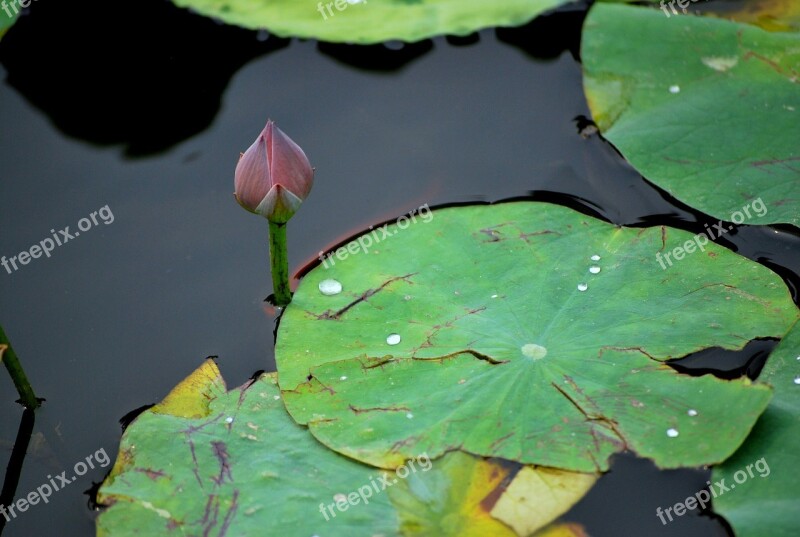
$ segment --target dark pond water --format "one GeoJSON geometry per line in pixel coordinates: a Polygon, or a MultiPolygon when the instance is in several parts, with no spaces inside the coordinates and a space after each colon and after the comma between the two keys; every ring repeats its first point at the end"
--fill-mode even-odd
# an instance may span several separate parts
{"type": "MultiPolygon", "coordinates": [[[[0,255],[12,256],[49,236],[105,207],[105,218],[51,253],[9,274],[0,269],[0,319],[45,403],[32,424],[23,418],[10,380],[0,374],[0,469],[10,457],[19,429],[33,428],[27,458],[3,471],[6,500],[20,471],[15,497],[21,497],[93,453],[115,457],[121,430],[118,420],[136,408],[157,402],[207,356],[215,354],[230,387],[241,384],[259,369],[273,370],[273,314],[263,300],[270,292],[266,222],[243,211],[233,200],[233,171],[239,152],[248,147],[269,116],[305,149],[317,171],[313,193],[289,225],[290,263],[297,272],[324,250],[362,229],[425,204],[487,202],[517,197],[554,201],[622,225],[668,224],[694,231],[711,219],[693,212],[641,179],[600,137],[578,135],[588,113],[581,87],[581,66],[575,58],[585,6],[575,5],[516,30],[484,31],[470,38],[435,40],[411,46],[358,48],[276,39],[260,33],[222,26],[159,1],[85,2],[36,3],[0,43],[0,255]]],[[[628,535],[726,536],[722,523],[695,511],[664,527],[654,514],[657,507],[675,504],[705,486],[706,471],[658,472],[650,462],[625,455],[616,459],[612,471],[564,518],[583,523],[593,537],[628,535]]],[[[5,525],[3,536],[59,535],[92,536],[94,516],[84,492],[102,479],[109,468],[98,467],[5,525]]],[[[800,238],[789,230],[744,228],[729,236],[726,245],[777,270],[797,294],[800,238]]],[[[733,357],[742,368],[749,358],[762,361],[774,343],[765,341],[733,357]]],[[[713,352],[698,358],[701,367],[715,368],[713,352]]]]}

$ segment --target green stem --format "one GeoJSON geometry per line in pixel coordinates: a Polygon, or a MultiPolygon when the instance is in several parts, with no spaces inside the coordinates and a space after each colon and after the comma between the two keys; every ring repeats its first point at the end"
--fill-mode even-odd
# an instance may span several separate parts
{"type": "Polygon", "coordinates": [[[0,359],[5,365],[18,391],[22,403],[27,409],[34,410],[39,406],[40,402],[36,397],[16,354],[13,349],[2,327],[0,325],[0,359]]]}
{"type": "Polygon", "coordinates": [[[286,233],[286,223],[274,223],[270,220],[270,252],[271,268],[275,301],[275,306],[285,306],[290,303],[292,295],[289,283],[289,276],[286,233]]]}

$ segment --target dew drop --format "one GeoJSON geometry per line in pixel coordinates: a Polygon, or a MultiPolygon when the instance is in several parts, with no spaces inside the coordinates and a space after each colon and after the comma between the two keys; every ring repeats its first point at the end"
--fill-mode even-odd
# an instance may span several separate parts
{"type": "MultiPolygon", "coordinates": [[[[498,296],[497,294],[493,294],[492,296],[491,294],[491,298],[497,298],[498,296]]],[[[797,358],[800,359],[800,357],[797,358]]]]}
{"type": "Polygon", "coordinates": [[[589,258],[593,261],[598,261],[602,258],[600,256],[595,254],[596,255],[593,255],[589,258]]]}
{"type": "Polygon", "coordinates": [[[673,94],[676,94],[680,92],[681,91],[680,86],[676,85],[671,85],[669,88],[669,92],[673,94]]]}
{"type": "Polygon", "coordinates": [[[687,412],[688,415],[692,417],[697,416],[698,414],[698,412],[694,409],[689,409],[687,412]]]}
{"type": "Polygon", "coordinates": [[[585,283],[579,283],[577,287],[578,291],[580,291],[582,292],[587,290],[588,289],[588,285],[585,283]]]}
{"type": "Polygon", "coordinates": [[[799,375],[794,378],[794,383],[798,385],[800,385],[800,375],[799,375]]]}
{"type": "Polygon", "coordinates": [[[234,420],[234,418],[232,417],[228,417],[224,420],[229,424],[232,423],[234,420]]]}
{"type": "Polygon", "coordinates": [[[343,381],[347,380],[347,376],[342,376],[341,375],[340,380],[343,381]]]}
{"type": "Polygon", "coordinates": [[[279,400],[280,398],[280,396],[278,395],[274,395],[273,398],[275,400],[279,400]]]}
{"type": "Polygon", "coordinates": [[[332,279],[327,279],[320,282],[318,287],[320,291],[323,295],[330,296],[338,294],[342,291],[342,285],[339,281],[332,279]]]}
{"type": "Polygon", "coordinates": [[[668,428],[666,432],[667,436],[673,438],[678,436],[679,434],[678,430],[674,428],[668,428]]]}
{"type": "Polygon", "coordinates": [[[391,345],[395,345],[399,344],[401,340],[401,336],[398,334],[394,333],[389,335],[386,339],[387,344],[391,345]]]}
{"type": "Polygon", "coordinates": [[[601,267],[597,266],[598,265],[594,265],[589,268],[589,272],[593,274],[597,274],[601,271],[601,267]]]}
{"type": "Polygon", "coordinates": [[[521,346],[521,351],[523,355],[533,360],[537,360],[541,359],[545,357],[547,353],[547,349],[544,347],[537,344],[529,343],[521,346]]]}
{"type": "Polygon", "coordinates": [[[411,413],[407,413],[406,416],[409,419],[411,419],[415,416],[411,413]]]}

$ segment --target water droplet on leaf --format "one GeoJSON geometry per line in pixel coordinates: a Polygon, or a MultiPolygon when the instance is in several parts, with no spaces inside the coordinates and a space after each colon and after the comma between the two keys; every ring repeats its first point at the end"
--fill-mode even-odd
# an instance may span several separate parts
{"type": "Polygon", "coordinates": [[[544,358],[547,353],[547,349],[544,347],[533,343],[529,343],[521,346],[521,351],[523,355],[534,360],[538,360],[544,358]]]}
{"type": "Polygon", "coordinates": [[[389,335],[386,339],[387,344],[391,345],[395,345],[399,344],[401,340],[401,336],[398,334],[394,333],[389,335]]]}
{"type": "Polygon", "coordinates": [[[588,289],[588,285],[585,283],[579,283],[577,287],[578,291],[580,291],[582,292],[587,290],[588,289]]]}
{"type": "Polygon", "coordinates": [[[589,268],[589,272],[593,274],[597,274],[601,271],[601,267],[597,266],[598,265],[594,265],[589,268]]]}
{"type": "Polygon", "coordinates": [[[666,432],[667,436],[673,438],[678,436],[679,434],[678,430],[674,428],[668,428],[666,432]]]}
{"type": "Polygon", "coordinates": [[[342,291],[342,285],[339,281],[332,279],[327,279],[320,282],[318,287],[321,293],[328,296],[336,295],[342,291]]]}

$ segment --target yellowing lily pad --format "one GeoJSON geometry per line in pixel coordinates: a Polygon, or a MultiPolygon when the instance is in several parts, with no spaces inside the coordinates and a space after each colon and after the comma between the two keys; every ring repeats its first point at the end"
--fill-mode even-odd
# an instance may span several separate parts
{"type": "Polygon", "coordinates": [[[108,506],[97,520],[97,536],[225,535],[229,537],[264,535],[350,537],[354,535],[474,537],[490,535],[497,537],[518,535],[503,521],[512,520],[515,527],[536,528],[548,524],[577,501],[596,476],[561,472],[563,487],[571,493],[534,488],[517,479],[531,472],[552,474],[549,469],[534,469],[496,460],[487,460],[456,452],[434,460],[421,453],[391,472],[362,465],[323,447],[305,429],[293,422],[283,408],[274,374],[266,374],[229,392],[215,364],[209,360],[179,385],[159,404],[140,415],[126,430],[114,468],[99,490],[98,501],[108,506]],[[507,496],[506,487],[514,491],[514,503],[523,507],[510,517],[494,518],[492,509],[507,496]]]}
{"type": "Polygon", "coordinates": [[[555,469],[524,467],[517,475],[502,497],[491,511],[492,516],[507,523],[520,535],[530,535],[552,520],[554,516],[559,516],[586,494],[596,481],[596,476],[591,474],[578,474],[555,469]]]}

